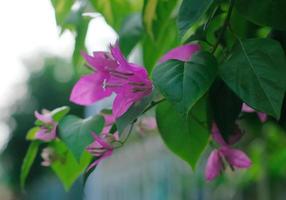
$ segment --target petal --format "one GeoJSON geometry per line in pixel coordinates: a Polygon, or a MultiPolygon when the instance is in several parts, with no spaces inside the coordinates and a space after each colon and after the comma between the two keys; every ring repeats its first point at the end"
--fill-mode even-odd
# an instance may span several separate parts
{"type": "Polygon", "coordinates": [[[219,130],[215,122],[214,124],[213,122],[212,127],[212,136],[213,138],[218,144],[223,145],[227,145],[225,141],[221,135],[219,130]]]}
{"type": "Polygon", "coordinates": [[[34,114],[36,118],[44,123],[50,124],[54,123],[54,121],[51,116],[50,113],[42,114],[38,113],[40,112],[35,111],[34,114]]]}
{"type": "Polygon", "coordinates": [[[205,178],[207,181],[211,181],[218,176],[223,168],[222,162],[220,157],[219,153],[220,152],[216,149],[212,151],[208,159],[205,170],[205,178]]]}
{"type": "Polygon", "coordinates": [[[105,71],[105,67],[107,66],[111,68],[115,68],[117,65],[117,63],[109,57],[106,55],[109,53],[105,52],[93,52],[93,56],[88,55],[86,52],[81,52],[81,54],[85,60],[89,65],[91,67],[96,71],[105,71]]]}
{"type": "Polygon", "coordinates": [[[47,130],[48,129],[42,128],[35,134],[35,138],[39,140],[47,142],[52,140],[56,138],[56,126],[49,132],[47,132],[47,130]]]}
{"type": "Polygon", "coordinates": [[[240,140],[243,135],[243,134],[240,129],[236,126],[233,133],[229,136],[228,140],[228,144],[231,145],[235,144],[236,143],[240,140]]]}
{"type": "Polygon", "coordinates": [[[120,94],[118,94],[115,99],[113,103],[112,110],[113,114],[117,120],[117,118],[118,118],[126,112],[134,102],[134,100],[132,99],[127,98],[124,96],[120,94]]]}
{"type": "Polygon", "coordinates": [[[200,46],[197,44],[186,44],[188,45],[183,45],[173,49],[168,52],[160,59],[159,63],[165,62],[166,61],[172,59],[183,61],[185,62],[190,60],[192,55],[196,52],[200,50],[200,46]]]}
{"type": "Polygon", "coordinates": [[[105,74],[103,73],[97,72],[90,75],[86,75],[80,78],[80,79],[73,88],[70,98],[70,101],[80,105],[89,105],[95,103],[95,102],[111,95],[112,91],[109,88],[103,89],[103,82],[105,78],[107,78],[105,74]]]}
{"type": "Polygon", "coordinates": [[[122,53],[120,49],[118,41],[113,45],[115,46],[111,46],[110,49],[112,55],[115,60],[120,64],[122,68],[128,69],[130,66],[129,64],[122,53]]]}
{"type": "Polygon", "coordinates": [[[243,103],[242,107],[242,111],[245,112],[255,112],[255,110],[247,105],[248,104],[243,103]]]}
{"type": "Polygon", "coordinates": [[[94,133],[92,133],[93,137],[94,137],[95,141],[96,142],[102,146],[103,148],[108,149],[112,149],[112,145],[111,147],[106,141],[96,134],[94,133]]]}
{"type": "Polygon", "coordinates": [[[258,118],[259,118],[261,122],[265,122],[267,119],[267,114],[260,112],[256,113],[258,114],[258,118]]]}
{"type": "Polygon", "coordinates": [[[222,153],[228,163],[233,166],[237,168],[249,168],[251,165],[251,161],[248,157],[243,151],[236,149],[232,149],[228,147],[222,147],[221,150],[222,153]]]}
{"type": "Polygon", "coordinates": [[[91,164],[89,166],[87,170],[88,172],[90,170],[100,163],[100,162],[109,157],[112,156],[112,150],[108,150],[110,151],[106,151],[101,157],[96,160],[91,164]]]}

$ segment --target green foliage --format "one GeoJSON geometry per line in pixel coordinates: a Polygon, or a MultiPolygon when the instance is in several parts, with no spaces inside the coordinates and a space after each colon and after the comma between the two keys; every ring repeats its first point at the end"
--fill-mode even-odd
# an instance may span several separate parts
{"type": "Polygon", "coordinates": [[[68,147],[73,154],[75,158],[79,161],[86,147],[93,142],[93,138],[91,134],[93,132],[97,134],[100,134],[102,129],[103,129],[104,123],[104,118],[101,116],[94,116],[86,119],[82,119],[76,116],[71,115],[67,115],[59,124],[59,133],[60,137],[63,141],[68,147]]]}
{"type": "Polygon", "coordinates": [[[278,42],[270,39],[250,39],[239,41],[239,42],[232,51],[230,56],[220,68],[220,73],[222,78],[229,87],[244,101],[253,108],[266,113],[278,119],[280,116],[281,108],[286,88],[286,81],[285,77],[286,71],[286,62],[283,50],[278,42]]]}
{"type": "Polygon", "coordinates": [[[176,154],[191,165],[194,170],[196,165],[196,164],[201,154],[204,150],[208,142],[209,134],[208,120],[207,111],[207,104],[205,98],[203,98],[194,106],[188,118],[181,117],[181,114],[176,111],[170,102],[166,101],[159,104],[156,110],[156,118],[159,130],[163,140],[168,147],[176,154]]]}
{"type": "Polygon", "coordinates": [[[210,54],[206,52],[200,52],[194,55],[193,55],[190,61],[186,62],[171,60],[161,64],[156,67],[153,72],[153,80],[156,87],[158,87],[161,92],[171,103],[175,105],[176,109],[181,113],[187,114],[202,96],[206,93],[213,82],[217,74],[217,66],[215,58],[210,54]]]}
{"type": "Polygon", "coordinates": [[[136,14],[132,14],[127,17],[122,24],[119,34],[120,41],[119,39],[119,41],[121,50],[123,53],[123,54],[127,56],[139,41],[140,41],[143,36],[144,31],[142,22],[141,15],[140,13],[134,13],[136,14]]]}
{"type": "Polygon", "coordinates": [[[65,115],[69,113],[70,109],[70,108],[66,106],[62,106],[62,107],[57,108],[52,111],[51,113],[53,120],[56,120],[54,121],[59,122],[65,115]]]}
{"type": "Polygon", "coordinates": [[[212,109],[212,114],[215,122],[226,142],[227,140],[228,142],[228,138],[233,132],[235,127],[236,121],[241,111],[242,103],[240,99],[234,93],[234,92],[229,89],[221,80],[217,80],[213,85],[210,92],[210,102],[212,109]]]}
{"type": "Polygon", "coordinates": [[[55,15],[56,21],[58,26],[63,26],[65,21],[69,15],[72,6],[74,2],[74,0],[51,0],[51,2],[53,6],[55,11],[55,15]]]}
{"type": "Polygon", "coordinates": [[[51,167],[63,184],[66,191],[70,189],[75,180],[79,177],[89,164],[91,160],[91,155],[86,152],[83,153],[80,159],[79,164],[78,162],[75,158],[73,154],[62,141],[58,140],[55,141],[49,144],[48,148],[52,148],[51,149],[53,153],[53,158],[51,167]]]}
{"type": "Polygon", "coordinates": [[[237,0],[236,3],[236,7],[239,12],[245,17],[249,20],[259,25],[266,26],[270,26],[274,28],[275,29],[282,30],[286,31],[286,23],[285,25],[286,14],[285,10],[286,6],[286,1],[284,0],[237,0]]]}
{"type": "Polygon", "coordinates": [[[213,0],[184,0],[180,8],[178,16],[178,27],[180,31],[180,34],[183,36],[194,24],[195,23],[203,16],[210,6],[212,4],[213,0]]]}
{"type": "Polygon", "coordinates": [[[39,141],[33,141],[30,145],[27,151],[22,164],[21,170],[20,181],[20,185],[22,189],[24,189],[25,183],[31,168],[35,159],[37,155],[40,143],[39,141]]]}
{"type": "Polygon", "coordinates": [[[123,20],[131,13],[138,11],[142,8],[142,0],[135,0],[137,1],[131,0],[90,0],[90,2],[95,10],[96,11],[101,13],[105,18],[108,24],[110,24],[116,31],[120,30],[123,20]]]}

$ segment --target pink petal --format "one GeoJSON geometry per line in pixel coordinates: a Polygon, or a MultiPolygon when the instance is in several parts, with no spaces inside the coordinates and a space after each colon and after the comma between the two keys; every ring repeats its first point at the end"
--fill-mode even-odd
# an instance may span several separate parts
{"type": "Polygon", "coordinates": [[[122,67],[127,69],[131,66],[129,64],[122,53],[119,47],[119,45],[118,41],[113,45],[115,46],[111,46],[110,49],[111,53],[113,57],[121,66],[122,67]]]}
{"type": "Polygon", "coordinates": [[[89,65],[91,67],[96,71],[105,71],[106,66],[107,67],[112,68],[116,68],[117,64],[117,63],[106,55],[109,53],[105,52],[94,52],[92,57],[85,52],[81,52],[81,54],[85,60],[89,65]]]}
{"type": "Polygon", "coordinates": [[[255,112],[255,110],[247,105],[248,104],[243,103],[242,107],[242,111],[245,112],[255,112]]]}
{"type": "Polygon", "coordinates": [[[35,138],[39,140],[47,142],[52,140],[56,138],[56,126],[49,132],[48,133],[46,128],[42,128],[35,134],[35,138]]]}
{"type": "Polygon", "coordinates": [[[212,151],[208,159],[205,170],[205,178],[207,181],[211,181],[218,176],[223,168],[223,166],[219,153],[220,152],[216,149],[212,151]]]}
{"type": "Polygon", "coordinates": [[[213,122],[212,127],[212,136],[213,138],[218,144],[223,145],[227,145],[225,141],[221,135],[219,130],[215,122],[214,124],[213,122]]]}
{"type": "Polygon", "coordinates": [[[118,94],[115,99],[113,103],[113,108],[112,106],[113,115],[116,117],[114,118],[118,118],[126,112],[131,106],[134,102],[133,99],[126,98],[126,97],[120,94],[118,94]]]}
{"type": "Polygon", "coordinates": [[[89,105],[95,103],[95,102],[111,95],[112,92],[109,88],[103,89],[103,82],[106,77],[106,75],[102,73],[98,72],[97,72],[90,75],[86,75],[80,78],[80,79],[73,88],[70,98],[70,101],[80,105],[89,105]]]}
{"type": "Polygon", "coordinates": [[[101,156],[101,157],[96,160],[91,164],[89,166],[87,170],[88,172],[90,170],[100,163],[100,162],[109,157],[112,156],[113,151],[111,150],[107,151],[101,156]]]}
{"type": "Polygon", "coordinates": [[[190,60],[192,55],[196,52],[200,50],[200,46],[196,44],[186,44],[173,49],[168,52],[160,59],[159,63],[165,62],[166,61],[172,59],[183,61],[185,62],[190,60]]]}
{"type": "Polygon", "coordinates": [[[94,133],[92,133],[93,136],[96,142],[100,144],[103,148],[108,149],[112,149],[112,145],[111,147],[106,141],[96,134],[94,133]]]}
{"type": "Polygon", "coordinates": [[[236,143],[240,140],[243,135],[243,134],[239,128],[237,127],[235,127],[234,132],[229,136],[228,140],[228,144],[231,145],[235,144],[236,143]]]}
{"type": "Polygon", "coordinates": [[[260,112],[256,113],[258,114],[258,118],[259,118],[261,122],[265,122],[267,119],[267,114],[260,112]]]}
{"type": "Polygon", "coordinates": [[[36,118],[44,123],[49,124],[55,123],[54,122],[54,120],[53,120],[51,115],[49,113],[47,114],[40,114],[39,112],[35,111],[34,114],[36,118]]]}
{"type": "Polygon", "coordinates": [[[240,150],[236,149],[232,149],[228,147],[222,147],[221,150],[222,153],[228,163],[233,166],[237,168],[249,168],[251,165],[251,161],[245,153],[240,150]]]}

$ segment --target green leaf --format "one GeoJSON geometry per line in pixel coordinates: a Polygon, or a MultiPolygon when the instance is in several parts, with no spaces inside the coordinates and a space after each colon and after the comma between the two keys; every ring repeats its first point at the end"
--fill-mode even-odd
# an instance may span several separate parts
{"type": "Polygon", "coordinates": [[[161,103],[157,106],[156,113],[156,118],[160,134],[163,140],[169,149],[179,156],[191,165],[193,169],[195,169],[196,164],[201,154],[205,148],[208,143],[209,133],[208,125],[207,108],[207,104],[205,99],[202,99],[194,106],[191,112],[190,118],[185,118],[180,115],[180,113],[177,113],[172,104],[167,101],[161,103]]]}
{"type": "Polygon", "coordinates": [[[156,34],[157,35],[155,40],[150,37],[149,35],[145,35],[143,39],[143,57],[144,65],[148,72],[150,73],[152,70],[158,59],[165,53],[171,49],[178,46],[179,42],[177,30],[176,26],[175,21],[174,19],[168,19],[166,25],[161,28],[156,34]]]}
{"type": "Polygon", "coordinates": [[[286,6],[286,1],[284,0],[237,0],[235,5],[240,14],[242,15],[252,22],[263,26],[270,26],[276,29],[281,30],[286,30],[286,22],[285,24],[286,14],[285,10],[286,6]]]}
{"type": "Polygon", "coordinates": [[[173,104],[174,104],[177,110],[181,113],[187,114],[191,109],[197,102],[208,90],[215,79],[217,72],[217,66],[215,58],[210,54],[206,52],[200,52],[193,55],[189,62],[184,62],[175,60],[171,60],[163,63],[157,66],[156,67],[153,72],[153,80],[154,84],[161,92],[163,96],[173,104]]]}
{"type": "Polygon", "coordinates": [[[52,142],[49,146],[55,154],[55,158],[52,162],[51,168],[56,174],[59,178],[63,184],[66,191],[69,190],[72,185],[81,174],[82,174],[85,169],[89,164],[92,158],[90,154],[86,152],[83,153],[80,159],[80,160],[79,164],[77,161],[70,150],[67,147],[64,143],[59,140],[52,142]]]}
{"type": "Polygon", "coordinates": [[[104,17],[108,24],[112,26],[116,31],[120,30],[121,25],[124,19],[130,14],[135,12],[139,12],[142,8],[143,0],[135,0],[137,1],[131,0],[90,0],[90,2],[96,11],[100,12],[104,17]]]}
{"type": "Polygon", "coordinates": [[[144,111],[148,105],[152,102],[154,95],[154,93],[149,94],[151,95],[146,96],[141,100],[140,101],[135,103],[130,107],[126,113],[125,113],[120,117],[116,120],[116,126],[119,133],[120,134],[122,134],[126,127],[127,127],[135,121],[144,111]]]}
{"type": "Polygon", "coordinates": [[[64,119],[60,121],[59,126],[59,133],[60,137],[65,143],[74,155],[77,160],[80,160],[80,158],[85,149],[88,145],[92,143],[93,139],[91,133],[94,132],[98,135],[100,133],[104,125],[104,118],[101,116],[96,116],[85,119],[82,119],[76,116],[71,115],[67,115],[64,119]]]}
{"type": "Polygon", "coordinates": [[[24,158],[21,168],[20,181],[20,185],[22,189],[24,189],[25,183],[31,168],[36,157],[39,147],[40,144],[42,144],[38,141],[32,141],[24,158]]]}
{"type": "Polygon", "coordinates": [[[62,106],[62,107],[57,108],[52,111],[51,114],[53,119],[57,122],[61,120],[70,110],[70,108],[66,106],[62,106]]]}
{"type": "Polygon", "coordinates": [[[184,0],[180,8],[178,16],[178,21],[177,21],[179,29],[181,36],[182,36],[187,32],[189,28],[191,28],[193,24],[197,22],[205,13],[211,5],[213,1],[214,0],[184,0]]]}
{"type": "Polygon", "coordinates": [[[61,26],[65,23],[64,22],[68,16],[71,10],[71,8],[74,2],[74,0],[51,0],[51,2],[54,8],[55,12],[55,14],[57,25],[61,26]]]}
{"type": "Polygon", "coordinates": [[[35,138],[36,133],[41,129],[38,127],[34,127],[32,128],[27,132],[26,136],[26,140],[34,140],[35,138]]]}
{"type": "Polygon", "coordinates": [[[220,73],[222,78],[229,87],[244,101],[249,105],[259,111],[264,112],[278,119],[280,116],[280,112],[286,88],[286,81],[285,77],[286,71],[286,62],[283,50],[278,42],[270,39],[247,39],[239,42],[232,51],[230,56],[220,68],[220,73]]]}
{"type": "Polygon", "coordinates": [[[132,14],[125,19],[121,27],[119,34],[119,42],[121,50],[124,54],[125,56],[129,56],[128,55],[138,42],[139,42],[143,35],[143,26],[142,22],[141,15],[140,13],[134,13],[136,14],[132,14]]]}
{"type": "Polygon", "coordinates": [[[228,141],[228,137],[232,134],[235,128],[236,121],[241,111],[242,102],[241,101],[232,90],[229,89],[222,80],[217,80],[213,86],[210,93],[210,97],[213,115],[215,121],[225,141],[228,141]]]}

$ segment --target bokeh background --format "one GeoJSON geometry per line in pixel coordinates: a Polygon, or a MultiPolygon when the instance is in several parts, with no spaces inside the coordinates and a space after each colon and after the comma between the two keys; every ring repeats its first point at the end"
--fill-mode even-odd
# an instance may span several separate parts
{"type": "MultiPolygon", "coordinates": [[[[80,27],[85,22],[75,22],[74,26],[77,31],[69,27],[65,29],[59,27],[59,19],[55,19],[55,10],[52,3],[57,1],[43,0],[0,0],[0,60],[1,64],[0,71],[0,177],[0,200],[12,200],[16,199],[39,200],[51,199],[68,200],[91,199],[106,200],[162,200],[193,199],[201,200],[216,199],[220,200],[236,199],[283,200],[286,196],[286,136],[284,131],[270,122],[260,130],[261,134],[259,138],[248,137],[240,145],[247,151],[254,163],[248,171],[229,171],[211,184],[204,181],[203,173],[206,157],[211,149],[207,149],[195,172],[183,161],[175,156],[166,148],[156,130],[142,133],[139,129],[135,129],[134,133],[124,148],[117,150],[113,157],[101,163],[89,178],[84,188],[81,178],[74,184],[70,191],[66,192],[58,179],[49,168],[41,167],[41,158],[38,156],[29,176],[25,193],[20,191],[19,184],[20,167],[29,143],[25,139],[25,135],[34,122],[33,110],[52,109],[64,105],[70,106],[73,114],[81,116],[91,115],[99,109],[97,105],[87,108],[80,107],[69,102],[68,98],[73,85],[79,77],[78,69],[73,66],[81,64],[81,60],[73,53],[86,48],[88,52],[99,50],[107,50],[110,43],[114,43],[118,37],[118,31],[109,26],[103,16],[87,1],[76,1],[70,8],[76,15],[72,17],[85,15],[89,19],[86,27],[80,27]],[[79,42],[79,31],[87,32],[79,42]],[[81,11],[81,7],[85,7],[85,12],[81,11]]],[[[142,56],[142,47],[138,46],[129,54],[129,59],[141,64],[148,57],[148,51],[142,56]]],[[[142,1],[132,2],[140,8],[142,1]]],[[[255,133],[257,129],[254,121],[252,125],[255,133]]],[[[120,1],[106,1],[112,4],[120,1]]],[[[250,119],[255,114],[249,114],[250,119]]],[[[64,3],[73,1],[61,1],[64,3]]]]}

